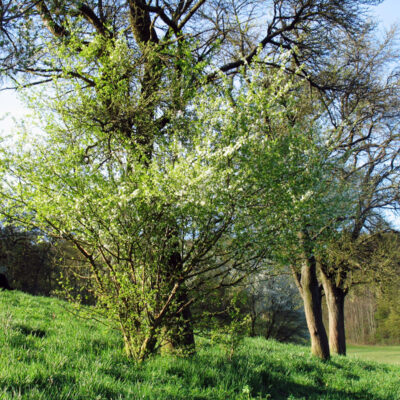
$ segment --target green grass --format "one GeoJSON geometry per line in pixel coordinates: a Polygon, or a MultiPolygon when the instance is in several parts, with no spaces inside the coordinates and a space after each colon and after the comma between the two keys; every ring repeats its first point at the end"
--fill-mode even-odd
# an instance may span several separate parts
{"type": "Polygon", "coordinates": [[[348,355],[351,357],[355,357],[360,359],[379,362],[397,365],[400,365],[400,346],[369,346],[353,345],[349,345],[348,348],[348,355]]]}
{"type": "Polygon", "coordinates": [[[308,348],[294,345],[286,345],[262,339],[246,339],[230,361],[224,349],[199,340],[198,353],[191,358],[167,357],[155,357],[140,365],[135,364],[123,355],[120,335],[95,322],[78,319],[66,310],[70,307],[60,300],[30,296],[19,292],[0,292],[0,399],[87,400],[113,399],[184,400],[277,399],[396,400],[400,400],[400,367],[335,356],[330,362],[323,362],[310,356],[308,348]]]}

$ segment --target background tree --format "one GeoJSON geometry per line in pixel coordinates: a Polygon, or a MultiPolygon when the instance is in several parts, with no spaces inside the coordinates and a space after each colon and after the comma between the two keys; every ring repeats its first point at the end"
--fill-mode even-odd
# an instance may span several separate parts
{"type": "Polygon", "coordinates": [[[1,266],[9,281],[11,286],[16,289],[22,290],[35,295],[49,295],[52,290],[56,288],[58,279],[57,272],[53,267],[52,256],[50,250],[52,244],[43,242],[39,243],[38,237],[40,232],[25,232],[17,229],[11,226],[2,227],[0,235],[1,257],[1,266]]]}
{"type": "Polygon", "coordinates": [[[272,277],[267,274],[253,276],[249,285],[245,290],[246,294],[246,302],[245,307],[250,316],[251,328],[250,332],[251,336],[263,336],[268,339],[273,338],[283,342],[290,341],[304,341],[308,336],[307,327],[300,296],[296,287],[288,275],[280,274],[272,277]]]}
{"type": "Polygon", "coordinates": [[[307,327],[300,297],[296,287],[288,274],[281,271],[268,270],[250,276],[234,287],[221,287],[205,299],[198,301],[193,310],[195,319],[199,313],[205,321],[200,334],[213,337],[215,331],[224,335],[236,324],[248,335],[252,337],[260,336],[270,339],[274,339],[284,342],[304,342],[308,337],[307,327]],[[204,318],[205,313],[208,318],[204,318]]]}
{"type": "Polygon", "coordinates": [[[64,241],[55,241],[44,237],[39,230],[25,231],[11,225],[1,227],[0,234],[0,266],[1,272],[6,274],[13,288],[35,295],[43,295],[48,296],[56,294],[64,298],[72,296],[77,302],[93,303],[93,295],[88,290],[86,279],[88,274],[85,270],[81,256],[71,244],[64,241]],[[61,284],[61,280],[66,284],[65,289],[61,284]]]}
{"type": "Polygon", "coordinates": [[[379,342],[398,343],[398,333],[395,329],[398,317],[398,312],[395,293],[398,288],[398,262],[399,258],[398,249],[399,240],[397,232],[381,230],[375,233],[362,233],[356,242],[348,240],[346,247],[339,245],[342,249],[343,256],[352,267],[351,286],[355,288],[355,293],[350,300],[354,317],[358,323],[357,327],[350,326],[349,334],[351,342],[366,343],[374,343],[379,342]],[[366,308],[363,312],[366,316],[362,316],[358,304],[362,300],[366,308]]]}
{"type": "Polygon", "coordinates": [[[357,344],[368,344],[375,343],[376,327],[376,321],[375,317],[376,307],[376,297],[374,288],[373,288],[368,285],[365,286],[361,285],[353,288],[346,297],[345,317],[346,343],[357,344]]]}

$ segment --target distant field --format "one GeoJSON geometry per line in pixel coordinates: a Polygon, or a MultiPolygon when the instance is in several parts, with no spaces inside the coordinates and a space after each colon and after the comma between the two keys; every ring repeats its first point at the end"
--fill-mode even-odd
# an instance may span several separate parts
{"type": "Polygon", "coordinates": [[[351,357],[356,357],[365,360],[380,362],[391,364],[400,365],[400,346],[377,346],[350,345],[348,348],[348,355],[351,357]]]}

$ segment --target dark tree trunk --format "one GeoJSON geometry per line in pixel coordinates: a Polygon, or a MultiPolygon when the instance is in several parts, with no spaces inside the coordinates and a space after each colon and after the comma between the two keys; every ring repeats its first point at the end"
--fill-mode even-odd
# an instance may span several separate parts
{"type": "Polygon", "coordinates": [[[0,289],[3,290],[13,290],[10,286],[6,277],[4,274],[0,273],[0,289]]]}
{"type": "Polygon", "coordinates": [[[257,316],[256,306],[256,302],[255,297],[256,296],[252,295],[250,297],[250,303],[251,307],[249,315],[250,315],[250,324],[251,322],[250,329],[250,337],[255,337],[256,335],[256,325],[258,314],[257,316]]]}
{"type": "Polygon", "coordinates": [[[182,307],[182,311],[179,312],[168,321],[165,326],[166,334],[164,340],[164,351],[169,352],[181,352],[185,354],[193,354],[195,351],[195,341],[193,329],[192,313],[189,306],[185,305],[188,303],[188,294],[185,288],[181,288],[177,296],[177,307],[178,309],[182,307]]]}
{"type": "Polygon", "coordinates": [[[325,294],[328,311],[329,331],[329,342],[330,352],[341,355],[346,355],[346,342],[345,333],[344,310],[344,300],[345,302],[346,291],[341,288],[336,286],[323,270],[321,270],[321,277],[325,294]]]}
{"type": "MultiPolygon", "coordinates": [[[[193,320],[191,311],[189,305],[190,303],[188,290],[183,283],[179,288],[176,294],[171,311],[163,324],[164,328],[164,351],[181,352],[188,354],[193,354],[195,350],[195,343],[193,327],[193,320]]],[[[166,284],[172,288],[180,278],[182,274],[182,259],[178,244],[176,244],[176,248],[169,257],[167,263],[166,280],[166,284]]],[[[166,236],[172,239],[177,236],[176,228],[170,230],[166,236]]]]}
{"type": "Polygon", "coordinates": [[[256,336],[255,327],[256,323],[256,319],[255,315],[251,314],[250,315],[251,324],[250,329],[250,334],[249,332],[250,337],[254,337],[256,336]]]}

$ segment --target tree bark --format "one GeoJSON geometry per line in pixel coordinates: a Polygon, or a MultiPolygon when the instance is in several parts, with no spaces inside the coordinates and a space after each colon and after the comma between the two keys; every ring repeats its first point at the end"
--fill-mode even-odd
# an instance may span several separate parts
{"type": "Polygon", "coordinates": [[[325,294],[328,311],[329,331],[329,342],[330,352],[341,355],[346,355],[346,342],[345,333],[344,310],[344,304],[346,293],[346,291],[341,288],[336,286],[323,270],[321,268],[321,278],[325,294]]]}
{"type": "Polygon", "coordinates": [[[328,340],[324,325],[323,326],[321,299],[321,290],[317,279],[316,270],[315,259],[307,261],[302,267],[301,276],[302,294],[306,319],[311,341],[311,348],[312,354],[324,360],[330,359],[330,354],[328,340]]]}
{"type": "Polygon", "coordinates": [[[321,298],[322,300],[321,289],[317,277],[317,263],[312,251],[312,245],[311,241],[308,237],[307,233],[303,232],[299,234],[299,237],[303,251],[301,274],[297,274],[294,270],[294,275],[303,300],[306,319],[311,341],[311,348],[312,354],[324,360],[328,360],[330,357],[329,344],[325,328],[323,323],[321,298]]]}

